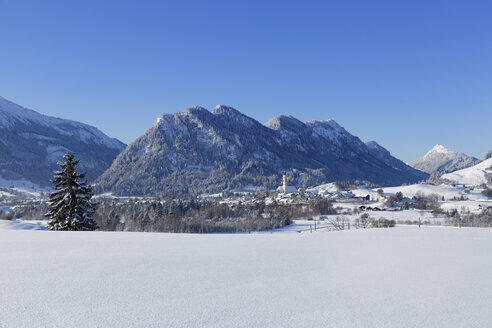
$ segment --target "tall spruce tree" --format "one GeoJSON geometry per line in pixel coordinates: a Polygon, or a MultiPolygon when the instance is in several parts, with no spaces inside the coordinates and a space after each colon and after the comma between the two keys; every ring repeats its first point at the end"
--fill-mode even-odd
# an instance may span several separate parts
{"type": "Polygon", "coordinates": [[[54,230],[89,231],[96,230],[98,226],[95,220],[91,218],[95,210],[96,203],[91,200],[93,193],[91,187],[87,185],[83,180],[86,174],[78,174],[76,168],[79,161],[74,159],[74,155],[68,151],[64,156],[62,161],[57,163],[61,167],[61,171],[54,172],[54,178],[53,182],[55,191],[49,195],[49,212],[45,215],[51,219],[48,225],[49,229],[54,230]]]}

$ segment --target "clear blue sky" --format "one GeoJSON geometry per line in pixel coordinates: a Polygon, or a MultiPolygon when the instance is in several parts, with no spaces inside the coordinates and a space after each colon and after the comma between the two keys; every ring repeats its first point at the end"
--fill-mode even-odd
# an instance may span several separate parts
{"type": "Polygon", "coordinates": [[[492,1],[454,0],[372,1],[188,1],[0,0],[0,96],[45,114],[82,121],[96,126],[106,133],[128,143],[143,133],[161,113],[175,113],[196,104],[211,109],[218,104],[227,104],[262,122],[281,114],[289,114],[303,120],[332,118],[364,141],[375,140],[406,162],[422,155],[436,143],[479,157],[492,148],[492,1]]]}

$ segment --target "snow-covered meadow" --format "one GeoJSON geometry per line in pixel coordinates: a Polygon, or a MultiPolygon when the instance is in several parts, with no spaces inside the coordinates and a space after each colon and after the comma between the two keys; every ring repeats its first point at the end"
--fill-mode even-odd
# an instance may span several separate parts
{"type": "Polygon", "coordinates": [[[398,227],[391,229],[348,230],[336,232],[318,231],[314,233],[192,234],[85,232],[64,232],[13,230],[14,222],[0,230],[0,327],[356,327],[488,327],[492,319],[492,280],[490,254],[492,247],[492,229],[436,227],[398,227]]]}

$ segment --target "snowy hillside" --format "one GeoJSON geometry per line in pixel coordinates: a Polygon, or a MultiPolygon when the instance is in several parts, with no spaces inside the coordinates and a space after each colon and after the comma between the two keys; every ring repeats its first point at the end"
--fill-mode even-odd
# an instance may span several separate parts
{"type": "Polygon", "coordinates": [[[489,327],[492,320],[490,289],[492,282],[490,254],[492,229],[430,227],[420,229],[413,227],[398,227],[391,229],[352,230],[337,232],[213,235],[83,232],[18,231],[0,230],[0,327],[190,327],[348,327],[384,328],[405,327],[443,327],[450,328],[473,327],[489,327]]]}
{"type": "Polygon", "coordinates": [[[463,196],[472,199],[483,199],[484,197],[478,192],[469,193],[465,193],[465,189],[460,187],[455,187],[447,185],[442,185],[438,186],[426,184],[413,184],[415,185],[397,186],[398,187],[383,188],[384,193],[387,194],[393,195],[401,191],[404,197],[413,198],[419,194],[428,196],[431,195],[437,195],[446,199],[451,199],[456,198],[458,199],[463,196]]]}
{"type": "Polygon", "coordinates": [[[458,184],[472,185],[476,186],[484,184],[490,185],[492,181],[492,157],[483,161],[478,164],[471,167],[443,175],[442,178],[446,179],[458,184]]]}
{"type": "Polygon", "coordinates": [[[211,112],[201,107],[193,107],[179,113],[161,115],[146,133],[131,144],[118,156],[111,167],[96,181],[98,193],[110,191],[118,195],[147,195],[167,193],[173,195],[192,193],[213,193],[241,188],[248,185],[273,189],[280,185],[282,172],[287,172],[289,185],[306,187],[338,180],[360,180],[385,185],[393,185],[416,182],[428,178],[427,174],[409,167],[386,152],[376,151],[351,134],[333,120],[302,122],[291,116],[278,116],[263,124],[228,106],[219,105],[211,112]]]}
{"type": "Polygon", "coordinates": [[[430,174],[435,173],[444,173],[451,172],[471,166],[475,164],[479,161],[478,159],[459,152],[453,151],[450,150],[441,145],[436,145],[428,152],[424,156],[409,163],[410,166],[430,174]]]}
{"type": "Polygon", "coordinates": [[[28,189],[47,187],[53,171],[56,167],[56,162],[68,151],[73,152],[80,160],[80,169],[87,172],[87,179],[93,180],[108,168],[114,158],[118,155],[125,145],[117,140],[107,136],[96,128],[79,122],[46,116],[20,106],[0,97],[0,187],[24,187],[28,189]]]}
{"type": "MultiPolygon", "coordinates": [[[[372,189],[364,187],[360,187],[356,189],[348,190],[338,190],[335,184],[331,183],[311,188],[305,190],[305,192],[311,195],[319,195],[325,197],[333,198],[340,194],[350,197],[348,198],[355,197],[363,198],[369,196],[369,200],[378,201],[384,201],[384,197],[388,197],[394,195],[398,192],[402,193],[404,197],[412,198],[421,195],[423,196],[438,195],[440,201],[443,197],[447,200],[459,199],[464,198],[473,201],[483,201],[487,202],[488,198],[481,193],[483,189],[476,189],[471,191],[459,186],[453,186],[444,184],[440,185],[434,185],[421,183],[417,184],[388,187],[381,188],[383,195],[380,195],[377,188],[372,189]]],[[[478,203],[474,203],[473,207],[477,207],[478,203]]],[[[458,204],[463,203],[459,201],[458,204]]]]}

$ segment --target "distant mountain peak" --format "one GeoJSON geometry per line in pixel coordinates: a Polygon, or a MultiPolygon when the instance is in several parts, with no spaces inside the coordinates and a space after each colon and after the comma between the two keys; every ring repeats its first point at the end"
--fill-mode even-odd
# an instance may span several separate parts
{"type": "Polygon", "coordinates": [[[429,155],[435,153],[445,153],[443,154],[450,153],[457,153],[448,149],[442,145],[438,144],[436,144],[431,150],[427,152],[424,156],[429,155]]]}
{"type": "Polygon", "coordinates": [[[442,174],[451,172],[469,167],[477,163],[478,159],[459,152],[450,150],[440,144],[436,144],[432,149],[427,152],[424,156],[409,163],[410,166],[430,174],[435,173],[442,174]]]}

